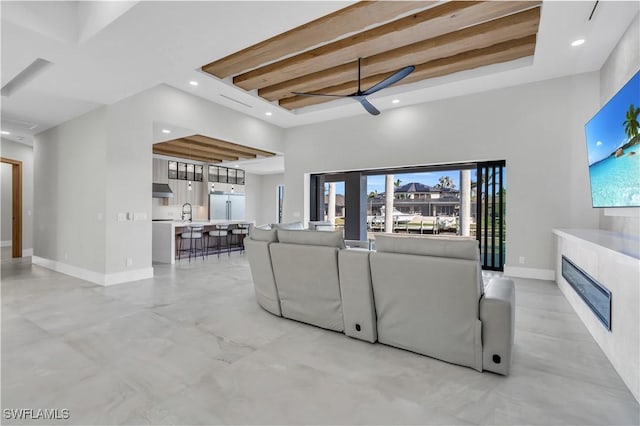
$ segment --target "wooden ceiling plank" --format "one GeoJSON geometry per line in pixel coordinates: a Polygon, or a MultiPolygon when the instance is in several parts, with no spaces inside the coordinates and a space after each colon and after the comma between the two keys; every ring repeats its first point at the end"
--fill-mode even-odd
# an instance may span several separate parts
{"type": "Polygon", "coordinates": [[[233,158],[256,158],[256,155],[238,152],[238,151],[223,149],[218,149],[207,144],[199,142],[194,141],[190,141],[182,139],[174,140],[169,142],[172,144],[170,145],[183,148],[190,148],[199,152],[203,152],[214,155],[219,155],[228,157],[233,158]]]}
{"type": "Polygon", "coordinates": [[[434,1],[362,1],[273,37],[203,66],[202,70],[222,79],[273,61],[295,52],[299,52],[320,44],[328,40],[333,40],[351,33],[356,32],[380,22],[384,22],[411,11],[428,7],[438,2],[434,1]]]}
{"type": "Polygon", "coordinates": [[[171,151],[173,150],[162,149],[154,147],[153,150],[153,154],[162,155],[179,158],[185,160],[185,162],[191,160],[200,161],[208,163],[219,163],[223,160],[193,157],[191,158],[185,157],[182,153],[171,151]]]}
{"type": "Polygon", "coordinates": [[[226,149],[236,150],[241,152],[263,156],[274,156],[275,153],[259,149],[237,144],[230,142],[225,141],[218,139],[208,137],[201,135],[191,135],[183,138],[183,139],[210,144],[221,149],[225,148],[226,149]]]}
{"type": "MultiPolygon", "coordinates": [[[[437,77],[484,66],[513,60],[533,55],[535,50],[536,36],[534,35],[497,44],[489,47],[466,52],[453,56],[439,59],[427,63],[416,65],[416,70],[397,85],[407,84],[426,79],[437,77]]],[[[281,106],[288,109],[294,109],[326,102],[333,100],[325,98],[296,96],[297,97],[286,98],[279,102],[281,106]]],[[[341,95],[352,93],[357,82],[353,81],[330,88],[323,89],[324,93],[341,95]]],[[[363,80],[363,87],[369,87],[388,75],[384,74],[370,77],[363,80]]]]}
{"type": "Polygon", "coordinates": [[[334,42],[264,66],[237,76],[233,80],[234,84],[246,90],[259,89],[298,77],[353,61],[360,57],[369,57],[383,52],[455,31],[479,23],[538,6],[541,1],[494,1],[482,2],[452,1],[437,6],[334,42]]]}
{"type": "MultiPolygon", "coordinates": [[[[448,57],[466,51],[482,48],[513,39],[519,38],[537,33],[540,17],[540,7],[531,9],[433,38],[376,55],[362,60],[362,75],[374,75],[394,71],[412,63],[424,63],[444,57],[448,57]]],[[[291,92],[320,92],[322,88],[338,85],[353,78],[354,71],[357,67],[357,60],[343,65],[277,84],[259,90],[258,95],[270,101],[280,100],[286,97],[296,96],[291,92]]]]}
{"type": "Polygon", "coordinates": [[[154,145],[158,148],[170,150],[182,153],[188,156],[194,156],[196,155],[202,158],[215,158],[223,160],[228,160],[235,161],[239,159],[238,157],[230,155],[213,153],[209,151],[202,149],[198,149],[194,147],[190,146],[182,146],[178,145],[175,141],[171,142],[166,142],[154,145]]]}

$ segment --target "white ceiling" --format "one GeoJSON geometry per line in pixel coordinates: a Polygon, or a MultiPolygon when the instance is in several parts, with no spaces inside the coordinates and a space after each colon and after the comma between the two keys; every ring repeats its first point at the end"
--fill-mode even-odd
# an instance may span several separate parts
{"type": "MultiPolygon", "coordinates": [[[[359,105],[349,100],[341,100],[290,112],[249,93],[199,71],[202,65],[353,3],[333,1],[209,1],[117,2],[21,2],[1,1],[1,82],[3,86],[38,57],[54,63],[11,96],[1,98],[2,130],[11,131],[10,140],[21,136],[26,143],[35,134],[73,118],[101,105],[108,104],[164,83],[282,127],[290,127],[366,113],[359,105]],[[200,82],[196,88],[188,84],[192,80],[200,82]],[[241,105],[222,96],[237,100],[249,106],[241,105]]],[[[370,100],[381,110],[438,99],[596,70],[600,68],[640,7],[640,2],[600,1],[593,21],[586,21],[596,1],[544,1],[535,57],[487,67],[389,89],[370,100]],[[580,37],[587,40],[583,46],[575,48],[569,44],[580,37]],[[394,98],[401,99],[399,104],[390,103],[394,98]]]]}

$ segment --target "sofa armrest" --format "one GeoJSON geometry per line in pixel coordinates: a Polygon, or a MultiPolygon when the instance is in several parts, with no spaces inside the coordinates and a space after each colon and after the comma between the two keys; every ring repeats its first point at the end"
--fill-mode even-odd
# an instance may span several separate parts
{"type": "Polygon", "coordinates": [[[480,302],[480,319],[482,323],[483,369],[508,376],[511,365],[515,323],[515,291],[513,281],[506,278],[495,278],[490,281],[480,302]]]}
{"type": "Polygon", "coordinates": [[[370,251],[359,249],[344,249],[339,251],[339,276],[343,310],[344,330],[346,335],[373,343],[377,340],[377,329],[369,260],[370,251]]]}

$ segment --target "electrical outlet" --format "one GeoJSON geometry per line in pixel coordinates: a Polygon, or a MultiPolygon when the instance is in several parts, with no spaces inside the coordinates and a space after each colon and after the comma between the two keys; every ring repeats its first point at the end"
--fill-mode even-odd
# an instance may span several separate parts
{"type": "Polygon", "coordinates": [[[131,257],[127,257],[126,260],[126,266],[129,267],[133,265],[133,258],[131,257]]]}
{"type": "Polygon", "coordinates": [[[64,259],[67,260],[68,260],[68,254],[66,251],[64,254],[64,259]]]}
{"type": "Polygon", "coordinates": [[[524,256],[520,256],[519,259],[519,264],[525,264],[525,258],[524,256]]]}

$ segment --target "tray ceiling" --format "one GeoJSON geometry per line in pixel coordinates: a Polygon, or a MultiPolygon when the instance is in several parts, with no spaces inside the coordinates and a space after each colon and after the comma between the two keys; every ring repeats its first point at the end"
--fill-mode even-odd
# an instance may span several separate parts
{"type": "Polygon", "coordinates": [[[416,65],[416,70],[397,85],[402,85],[484,66],[520,59],[534,54],[540,18],[540,1],[495,1],[481,2],[459,1],[438,2],[428,1],[414,2],[363,1],[320,18],[203,66],[202,70],[220,79],[231,79],[234,85],[247,91],[255,90],[260,97],[278,103],[281,107],[291,110],[330,101],[330,98],[296,96],[291,92],[306,92],[347,95],[357,91],[357,59],[362,58],[363,91],[401,68],[410,65],[416,65]]]}
{"type": "Polygon", "coordinates": [[[194,135],[159,143],[153,144],[153,153],[156,154],[188,159],[211,163],[218,163],[224,161],[236,161],[242,159],[254,159],[260,157],[270,157],[275,155],[275,153],[225,141],[201,135],[194,135]]]}

